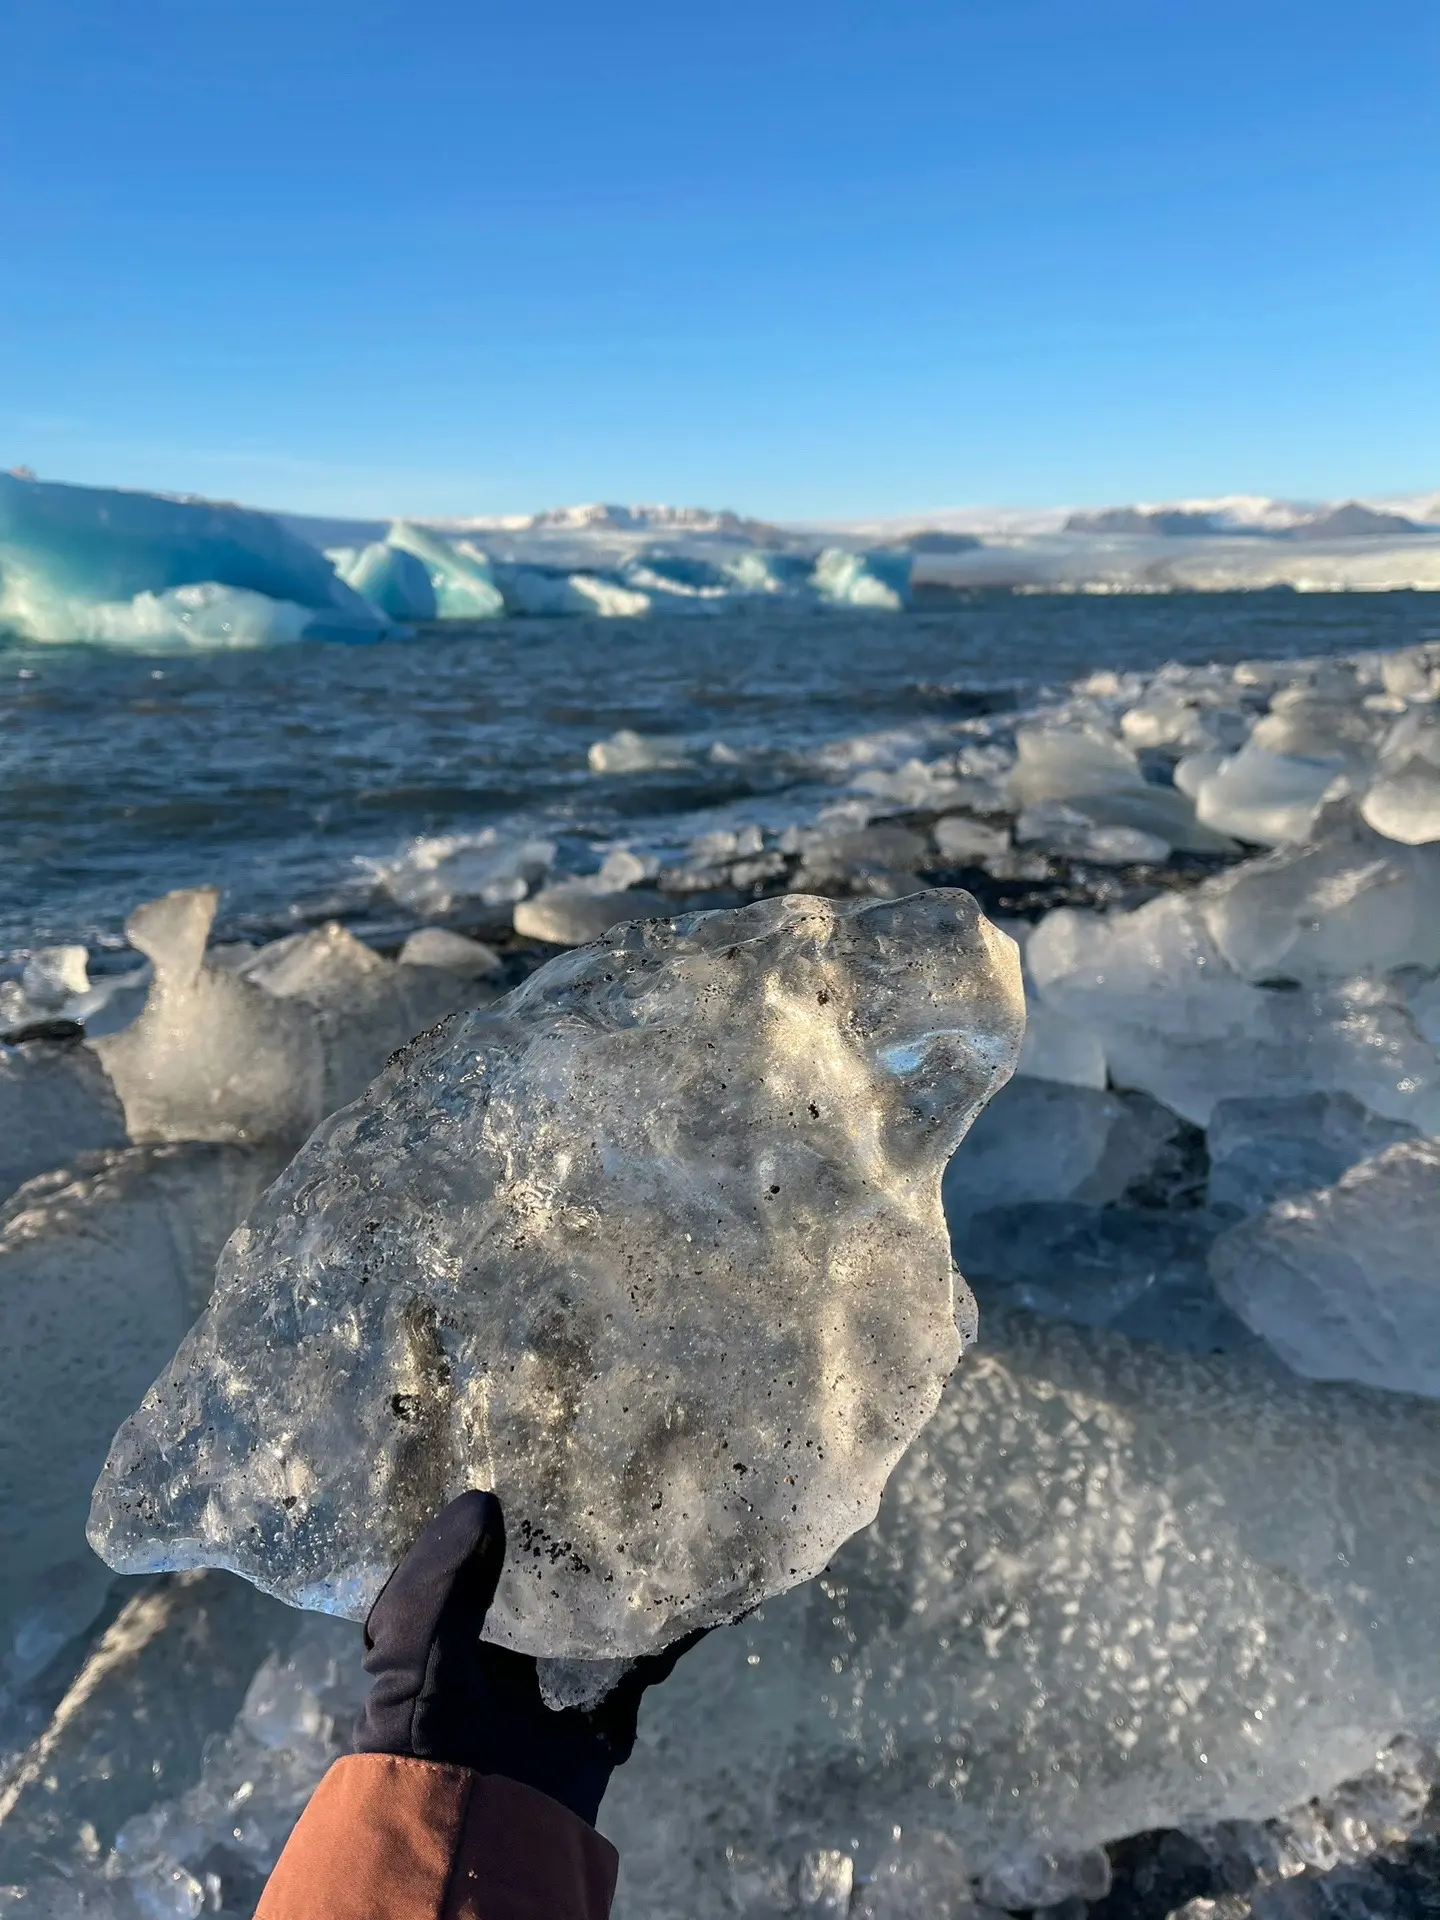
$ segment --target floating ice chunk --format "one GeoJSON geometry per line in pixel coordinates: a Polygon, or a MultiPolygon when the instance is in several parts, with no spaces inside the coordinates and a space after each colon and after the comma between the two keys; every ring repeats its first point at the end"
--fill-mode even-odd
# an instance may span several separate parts
{"type": "Polygon", "coordinates": [[[434,620],[437,612],[436,597],[427,568],[417,556],[389,543],[377,542],[364,547],[336,566],[342,580],[366,601],[393,620],[434,620]]]}
{"type": "Polygon", "coordinates": [[[24,966],[21,985],[27,999],[38,1006],[61,1007],[70,997],[83,995],[89,990],[88,951],[83,945],[68,945],[41,949],[32,954],[24,966]]]}
{"type": "Polygon", "coordinates": [[[1325,800],[1347,791],[1346,764],[1342,756],[1307,757],[1274,753],[1255,743],[1254,736],[1238,753],[1223,760],[1195,785],[1196,814],[1202,823],[1243,841],[1273,845],[1306,840],[1325,800]]]}
{"type": "Polygon", "coordinates": [[[1308,845],[1286,847],[1217,875],[1200,890],[1199,901],[1207,928],[1226,960],[1244,977],[1257,980],[1284,978],[1313,982],[1344,977],[1363,970],[1440,965],[1440,849],[1406,848],[1377,836],[1344,809],[1327,816],[1324,833],[1308,845]]]}
{"type": "Polygon", "coordinates": [[[443,619],[477,620],[499,617],[505,610],[504,596],[495,582],[487,555],[467,541],[453,544],[408,522],[398,521],[392,525],[386,538],[389,546],[415,556],[424,566],[432,591],[435,615],[443,619]]]}
{"type": "Polygon", "coordinates": [[[1350,1168],[1335,1185],[1307,1194],[1281,1195],[1261,1217],[1238,1224],[1218,1240],[1210,1257],[1217,1288],[1230,1305],[1296,1371],[1314,1379],[1351,1380],[1404,1393],[1440,1397],[1440,1278],[1435,1257],[1440,1231],[1440,1142],[1407,1139],[1350,1168]]]}
{"type": "Polygon", "coordinates": [[[513,1547],[489,1626],[497,1641],[554,1658],[619,1658],[665,1644],[692,1625],[730,1617],[814,1572],[873,1511],[888,1472],[930,1412],[962,1348],[970,1301],[953,1274],[939,1197],[939,1172],[973,1117],[1012,1071],[1024,1017],[1016,948],[958,891],[859,906],[792,897],[664,924],[637,924],[541,968],[492,1012],[466,1016],[415,1043],[354,1106],[320,1128],[227,1251],[212,1307],[116,1442],[93,1504],[91,1538],[112,1564],[131,1569],[224,1563],[282,1597],[359,1616],[420,1524],[461,1486],[492,1485],[504,1500],[513,1547]]]}
{"type": "Polygon", "coordinates": [[[376,866],[376,878],[397,903],[424,913],[448,914],[464,902],[477,902],[486,907],[506,907],[525,897],[544,877],[556,860],[556,842],[538,836],[511,838],[492,826],[475,833],[425,837],[415,841],[399,859],[376,866]]]}
{"type": "Polygon", "coordinates": [[[1198,901],[1171,893],[1130,913],[1101,916],[1071,909],[1055,909],[1031,934],[1025,955],[1039,995],[1055,1010],[1099,1037],[1115,1084],[1145,1090],[1175,1112],[1203,1127],[1218,1099],[1249,1095],[1260,1085],[1280,1096],[1323,1090],[1348,1092],[1373,1111],[1428,1131],[1440,1131],[1440,1062],[1413,1025],[1398,990],[1363,978],[1304,992],[1261,989],[1237,976],[1215,944],[1198,901]]]}
{"type": "Polygon", "coordinates": [[[452,972],[463,978],[480,978],[500,972],[503,966],[500,956],[488,945],[442,927],[424,927],[409,935],[400,952],[399,961],[402,966],[412,965],[452,972]]]}
{"type": "Polygon", "coordinates": [[[1246,1214],[1260,1213],[1281,1196],[1329,1186],[1360,1161],[1414,1134],[1414,1128],[1373,1115],[1346,1093],[1319,1093],[1275,1099],[1267,1096],[1227,1099],[1215,1105],[1207,1131],[1210,1168],[1208,1191],[1212,1206],[1235,1208],[1246,1214]]]}
{"type": "Polygon", "coordinates": [[[806,555],[769,551],[761,549],[747,549],[725,559],[721,565],[735,592],[747,594],[783,595],[798,593],[809,585],[813,562],[806,555]]]}
{"type": "Polygon", "coordinates": [[[199,1311],[209,1291],[216,1257],[234,1226],[278,1169],[279,1156],[264,1158],[231,1148],[204,1146],[129,1149],[82,1157],[75,1167],[38,1176],[0,1209],[0,1667],[14,1680],[34,1672],[94,1614],[109,1578],[81,1545],[87,1498],[115,1427],[199,1311]]]}
{"type": "Polygon", "coordinates": [[[217,888],[199,888],[172,893],[137,908],[125,925],[129,942],[153,961],[154,976],[145,1008],[132,1025],[91,1042],[123,1104],[130,1138],[138,1142],[174,1140],[301,1140],[324,1112],[325,1059],[315,1020],[306,1008],[277,999],[257,985],[205,962],[205,946],[219,900],[217,888]]]}
{"type": "Polygon", "coordinates": [[[647,1702],[634,1757],[613,1779],[602,1818],[623,1856],[623,1909],[635,1919],[733,1917],[733,1873],[793,1868],[804,1852],[826,1846],[850,1852],[862,1882],[901,1834],[945,1833],[977,1875],[1049,1855],[1081,1856],[1121,1834],[1275,1814],[1366,1770],[1400,1725],[1431,1725],[1440,1696],[1435,1604],[1440,1544],[1423,1519],[1440,1495],[1440,1429],[1425,1403],[1288,1377],[1260,1350],[1214,1356],[1137,1347],[1117,1335],[989,1313],[982,1342],[889,1482],[876,1525],[843,1548],[823,1578],[696,1648],[647,1702]]]}
{"type": "Polygon", "coordinates": [[[124,1116],[111,1082],[91,1049],[77,1043],[36,1041],[14,1048],[0,1047],[0,1201],[8,1197],[23,1182],[86,1151],[126,1145],[124,1116]]]}
{"type": "Polygon", "coordinates": [[[815,561],[810,584],[823,601],[877,610],[901,611],[910,603],[912,556],[905,550],[877,550],[860,553],[836,547],[823,550],[815,561]]]}
{"type": "Polygon", "coordinates": [[[1012,805],[1021,808],[1048,801],[1067,801],[1076,797],[1143,790],[1145,782],[1134,753],[1094,726],[1023,726],[1016,733],[1017,760],[1008,777],[1007,790],[1012,805]]]}
{"type": "Polygon", "coordinates": [[[612,928],[630,920],[648,920],[674,912],[674,901],[651,889],[602,890],[581,880],[558,883],[517,904],[514,910],[514,930],[523,937],[561,946],[580,946],[600,938],[612,928]]]}
{"type": "Polygon", "coordinates": [[[506,612],[534,616],[578,614],[605,617],[635,617],[647,614],[652,606],[651,596],[610,577],[588,572],[568,573],[539,567],[496,563],[493,570],[496,584],[503,595],[506,612]]]}
{"type": "Polygon", "coordinates": [[[588,751],[588,763],[592,771],[598,773],[625,773],[672,769],[690,765],[690,757],[682,740],[663,736],[643,736],[630,729],[620,729],[610,738],[592,743],[588,751]]]}

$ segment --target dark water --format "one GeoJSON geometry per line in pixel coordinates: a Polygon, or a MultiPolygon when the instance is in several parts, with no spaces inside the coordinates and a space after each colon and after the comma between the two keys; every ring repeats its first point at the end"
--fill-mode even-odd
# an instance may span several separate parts
{"type": "Polygon", "coordinates": [[[788,819],[838,777],[837,742],[894,731],[892,759],[917,750],[957,718],[1097,670],[1407,646],[1440,634],[1440,606],[1433,595],[1250,594],[1107,598],[992,595],[913,615],[766,613],[686,620],[501,622],[365,649],[318,646],[234,655],[156,658],[59,647],[0,651],[0,956],[61,939],[113,945],[130,905],[172,887],[216,880],[226,888],[221,929],[260,935],[337,910],[371,929],[403,920],[376,887],[370,862],[393,860],[420,837],[497,828],[558,838],[571,864],[595,865],[591,843],[617,836],[685,837],[718,821],[788,819]],[[621,728],[682,738],[692,763],[679,769],[598,776],[586,764],[589,745],[621,728]]]}

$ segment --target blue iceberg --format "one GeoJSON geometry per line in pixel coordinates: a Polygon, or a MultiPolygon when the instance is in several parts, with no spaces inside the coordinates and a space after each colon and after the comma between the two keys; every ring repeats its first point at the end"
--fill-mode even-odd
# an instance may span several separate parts
{"type": "Polygon", "coordinates": [[[264,513],[225,504],[46,482],[0,473],[0,631],[35,642],[91,642],[156,648],[252,646],[311,639],[366,641],[390,632],[389,622],[340,580],[326,557],[264,513]]]}

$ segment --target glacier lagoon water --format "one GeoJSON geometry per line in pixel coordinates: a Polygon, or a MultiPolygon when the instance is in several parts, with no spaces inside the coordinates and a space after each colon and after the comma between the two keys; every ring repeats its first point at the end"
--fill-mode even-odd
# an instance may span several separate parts
{"type": "Polygon", "coordinates": [[[134,902],[175,887],[222,882],[219,938],[266,938],[333,915],[382,944],[436,913],[397,899],[382,876],[440,838],[492,835],[501,848],[537,835],[558,845],[558,866],[584,872],[608,838],[681,844],[712,827],[783,824],[822,804],[867,756],[877,765],[900,764],[966,712],[1006,706],[1094,671],[1408,647],[1440,634],[1440,608],[1429,594],[1218,594],[1103,597],[993,594],[906,615],[764,609],[697,619],[492,621],[357,650],[308,645],[265,652],[152,658],[88,647],[0,647],[0,971],[37,947],[83,941],[102,967],[134,902]],[[590,765],[590,747],[626,731],[673,744],[648,767],[590,765]]]}

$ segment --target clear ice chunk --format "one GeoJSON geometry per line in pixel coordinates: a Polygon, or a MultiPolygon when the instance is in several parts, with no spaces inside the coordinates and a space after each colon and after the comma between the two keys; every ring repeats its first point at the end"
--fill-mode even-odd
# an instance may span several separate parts
{"type": "Polygon", "coordinates": [[[1430,1139],[1403,1141],[1352,1167],[1332,1186],[1307,1194],[1281,1195],[1263,1215],[1233,1227],[1212,1248],[1211,1269],[1222,1297],[1295,1371],[1320,1380],[1349,1380],[1402,1393],[1440,1397],[1440,1279],[1435,1252],[1440,1238],[1440,1143],[1430,1139]]]}
{"type": "Polygon", "coordinates": [[[227,1566],[283,1598],[359,1617],[424,1520],[462,1487],[493,1486],[504,1500],[513,1547],[489,1625],[496,1641],[549,1658],[616,1658],[643,1653],[810,1576],[874,1510],[888,1473],[933,1409],[973,1322],[971,1299],[953,1272],[939,1192],[941,1170],[972,1119],[1013,1070],[1024,1018],[1018,951],[963,892],[938,890],[861,905],[791,895],[734,911],[631,925],[544,966],[491,1011],[467,1015],[413,1043],[359,1101],[320,1128],[226,1250],[211,1307],[117,1440],[95,1495],[90,1539],[116,1568],[227,1566]]]}

